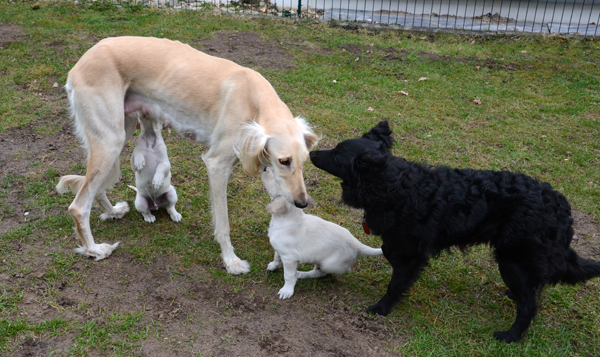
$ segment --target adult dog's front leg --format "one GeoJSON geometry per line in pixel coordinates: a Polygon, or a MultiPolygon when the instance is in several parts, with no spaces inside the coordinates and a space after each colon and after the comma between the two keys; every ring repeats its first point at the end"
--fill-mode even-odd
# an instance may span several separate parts
{"type": "Polygon", "coordinates": [[[373,313],[384,316],[388,314],[394,306],[403,298],[427,263],[427,258],[412,256],[403,256],[393,255],[397,248],[393,249],[386,249],[386,243],[382,247],[383,253],[393,267],[392,277],[385,295],[381,298],[379,302],[369,307],[367,311],[373,313]]]}
{"type": "Polygon", "coordinates": [[[211,194],[212,212],[213,223],[215,227],[215,238],[220,245],[221,249],[221,256],[228,272],[232,274],[244,274],[250,272],[250,266],[248,262],[240,259],[236,255],[230,240],[230,228],[228,219],[227,196],[227,185],[230,174],[237,159],[234,155],[229,157],[219,156],[219,150],[213,147],[205,154],[201,156],[207,167],[211,194]]]}

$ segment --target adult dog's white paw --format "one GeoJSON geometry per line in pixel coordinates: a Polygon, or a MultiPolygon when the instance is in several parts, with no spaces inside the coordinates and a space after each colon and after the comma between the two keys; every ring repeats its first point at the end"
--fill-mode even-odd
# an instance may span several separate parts
{"type": "Polygon", "coordinates": [[[129,211],[129,207],[127,203],[128,202],[119,202],[114,206],[113,207],[113,211],[111,212],[105,212],[100,215],[100,219],[104,221],[109,220],[115,220],[123,218],[129,211]]]}
{"type": "Polygon", "coordinates": [[[278,294],[280,299],[287,299],[294,295],[294,289],[292,286],[291,288],[285,286],[279,290],[278,294]]]}
{"type": "Polygon", "coordinates": [[[228,273],[236,275],[242,274],[246,274],[251,271],[250,270],[250,265],[247,261],[239,259],[238,257],[234,257],[236,258],[228,261],[224,261],[225,266],[228,273]]]}
{"type": "Polygon", "coordinates": [[[92,258],[97,261],[104,259],[111,255],[114,250],[116,249],[120,242],[111,245],[104,243],[99,244],[95,244],[88,249],[81,246],[78,246],[75,250],[75,252],[84,256],[92,258]]]}
{"type": "Polygon", "coordinates": [[[280,263],[278,262],[273,261],[268,264],[267,269],[269,271],[273,271],[277,270],[280,266],[280,263]]]}

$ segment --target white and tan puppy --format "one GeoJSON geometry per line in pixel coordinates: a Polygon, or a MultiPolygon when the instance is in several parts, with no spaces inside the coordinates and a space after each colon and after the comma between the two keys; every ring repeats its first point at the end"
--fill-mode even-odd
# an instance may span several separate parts
{"type": "Polygon", "coordinates": [[[157,218],[150,212],[164,206],[173,221],[180,222],[182,218],[181,214],[176,211],[175,207],[178,197],[175,189],[171,184],[171,174],[166,145],[162,136],[163,123],[146,116],[140,116],[139,120],[141,129],[136,145],[131,158],[131,166],[135,173],[136,187],[128,186],[136,191],[135,207],[143,215],[145,222],[154,223],[157,218]]]}
{"type": "MultiPolygon", "coordinates": [[[[300,209],[289,203],[282,195],[283,191],[271,168],[265,167],[262,174],[262,181],[272,200],[266,207],[272,216],[268,233],[271,244],[275,251],[274,260],[266,267],[270,272],[279,268],[283,262],[285,284],[278,292],[280,299],[287,299],[293,295],[295,285],[298,279],[309,278],[317,278],[330,274],[342,274],[350,271],[358,258],[362,256],[374,256],[383,254],[381,249],[368,247],[356,239],[347,229],[313,215],[306,214],[300,209]],[[299,264],[314,264],[314,269],[308,272],[301,272],[297,270],[299,264]]],[[[314,203],[309,196],[309,208],[314,207],[314,203]]]]}
{"type": "MultiPolygon", "coordinates": [[[[209,178],[215,238],[221,246],[221,255],[228,272],[235,274],[247,273],[250,265],[237,257],[231,244],[227,204],[227,184],[234,165],[240,161],[246,173],[257,177],[264,166],[270,166],[282,185],[282,194],[288,202],[302,208],[307,205],[307,196],[302,173],[303,164],[308,158],[309,149],[319,140],[302,118],[294,117],[287,106],[282,102],[269,82],[257,72],[229,61],[204,54],[185,44],[165,39],[137,37],[117,37],[102,40],[84,54],[68,74],[66,88],[78,136],[88,152],[87,176],[68,176],[70,182],[58,186],[76,188],[77,195],[68,209],[75,222],[75,231],[83,246],[78,251],[82,254],[100,260],[110,255],[117,244],[95,244],[89,222],[92,204],[98,197],[105,198],[105,191],[117,182],[120,175],[119,157],[124,145],[135,129],[138,112],[165,123],[183,135],[209,148],[201,157],[206,165],[209,178]]],[[[114,210],[106,198],[106,209],[114,210]]],[[[118,211],[114,218],[120,218],[124,213],[118,211]]]]}

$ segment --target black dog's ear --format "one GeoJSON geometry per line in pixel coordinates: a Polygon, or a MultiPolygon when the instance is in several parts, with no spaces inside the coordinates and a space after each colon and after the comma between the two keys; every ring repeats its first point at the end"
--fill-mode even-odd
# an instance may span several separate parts
{"type": "Polygon", "coordinates": [[[357,157],[354,163],[356,169],[360,171],[369,170],[377,170],[382,168],[385,164],[387,160],[387,155],[373,149],[369,149],[357,157]]]}
{"type": "Polygon", "coordinates": [[[387,120],[382,121],[374,127],[367,133],[363,135],[363,138],[366,138],[377,141],[381,141],[384,145],[386,149],[391,148],[394,142],[394,140],[391,136],[392,133],[387,120]]]}

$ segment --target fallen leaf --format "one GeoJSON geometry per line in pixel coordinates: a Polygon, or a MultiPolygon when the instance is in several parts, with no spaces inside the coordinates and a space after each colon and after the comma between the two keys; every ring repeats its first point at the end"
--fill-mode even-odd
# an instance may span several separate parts
{"type": "Polygon", "coordinates": [[[480,69],[480,66],[478,66],[474,67],[478,70],[480,69]]]}
{"type": "Polygon", "coordinates": [[[524,51],[522,51],[520,52],[524,54],[528,52],[526,50],[522,50],[524,51]]]}
{"type": "Polygon", "coordinates": [[[373,111],[375,110],[371,107],[370,106],[367,110],[372,112],[373,111]]]}
{"type": "Polygon", "coordinates": [[[421,81],[425,81],[429,79],[426,77],[422,77],[418,79],[419,83],[421,81]]]}
{"type": "Polygon", "coordinates": [[[355,60],[355,62],[359,61],[359,57],[358,56],[355,60]]]}
{"type": "Polygon", "coordinates": [[[403,90],[399,91],[398,93],[402,94],[406,96],[409,96],[409,93],[408,93],[403,90]]]}
{"type": "Polygon", "coordinates": [[[480,105],[483,103],[478,99],[476,99],[472,101],[474,102],[474,103],[478,105],[480,105]]]}
{"type": "Polygon", "coordinates": [[[54,89],[55,88],[59,87],[59,85],[56,81],[53,85],[54,89]]]}

